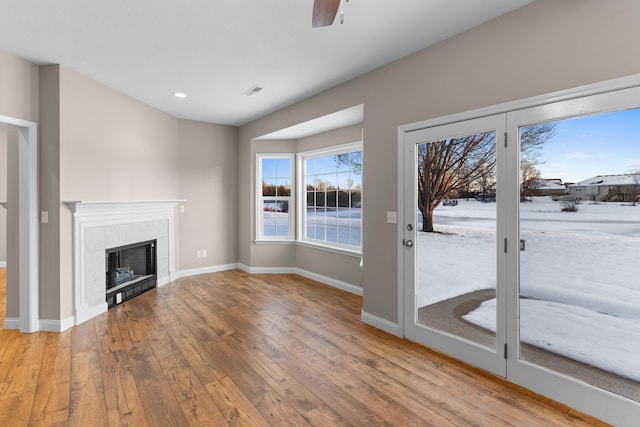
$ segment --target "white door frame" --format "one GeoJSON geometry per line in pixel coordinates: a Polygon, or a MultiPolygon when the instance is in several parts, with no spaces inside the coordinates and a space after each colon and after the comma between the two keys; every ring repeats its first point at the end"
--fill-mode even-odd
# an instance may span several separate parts
{"type": "Polygon", "coordinates": [[[18,127],[18,223],[19,245],[17,269],[19,273],[19,331],[30,333],[39,330],[39,234],[38,211],[38,155],[37,124],[26,120],[0,115],[0,123],[18,127]]]}
{"type": "MultiPolygon", "coordinates": [[[[413,131],[503,113],[507,114],[507,130],[517,127],[520,110],[551,104],[553,108],[562,110],[564,104],[576,100],[579,104],[573,106],[568,114],[580,115],[594,108],[591,103],[595,97],[616,99],[615,109],[622,109],[627,102],[629,107],[637,107],[640,93],[640,74],[616,79],[488,107],[405,125],[398,127],[398,306],[398,326],[404,336],[407,325],[405,321],[406,310],[413,310],[405,304],[406,282],[407,278],[403,269],[406,253],[401,243],[405,225],[400,219],[405,217],[405,192],[403,175],[404,145],[406,134],[413,131]],[[615,92],[630,89],[631,101],[627,101],[629,95],[615,92]]],[[[631,425],[636,420],[640,403],[624,398],[553,371],[531,365],[518,359],[517,351],[510,351],[507,357],[507,380],[525,387],[615,425],[631,425]]],[[[517,317],[519,292],[513,287],[507,287],[508,310],[507,317],[508,321],[517,317]]],[[[518,252],[510,251],[507,275],[513,282],[518,276],[518,252]]],[[[519,209],[511,209],[512,215],[504,220],[510,221],[508,229],[517,230],[519,221],[518,214],[519,209]]],[[[508,331],[507,342],[514,347],[518,347],[518,330],[507,327],[508,331]]],[[[519,168],[518,150],[513,151],[509,163],[511,168],[519,168]]],[[[515,181],[505,190],[510,193],[518,190],[515,181]]],[[[508,143],[517,146],[518,142],[510,135],[508,143]]],[[[518,241],[519,235],[511,235],[509,239],[518,241]]]]}
{"type": "Polygon", "coordinates": [[[495,251],[496,294],[497,302],[495,347],[489,348],[463,338],[419,324],[416,318],[416,293],[405,288],[404,303],[404,336],[413,341],[424,343],[428,342],[429,346],[437,350],[468,362],[502,377],[506,376],[506,357],[503,349],[506,344],[506,273],[506,255],[498,243],[505,235],[504,219],[509,216],[503,214],[506,190],[505,183],[510,181],[502,177],[506,169],[506,147],[502,147],[503,136],[505,132],[506,114],[498,114],[430,127],[404,133],[404,161],[399,170],[404,172],[403,182],[404,196],[403,216],[398,216],[398,223],[403,227],[413,226],[409,229],[402,230],[401,239],[416,242],[403,250],[404,262],[398,266],[403,270],[405,286],[416,284],[415,270],[418,264],[417,253],[417,235],[419,226],[416,222],[417,199],[416,178],[416,168],[417,162],[416,145],[460,136],[473,135],[485,132],[495,132],[497,184],[498,200],[496,211],[497,217],[495,225],[496,238],[495,251]]]}

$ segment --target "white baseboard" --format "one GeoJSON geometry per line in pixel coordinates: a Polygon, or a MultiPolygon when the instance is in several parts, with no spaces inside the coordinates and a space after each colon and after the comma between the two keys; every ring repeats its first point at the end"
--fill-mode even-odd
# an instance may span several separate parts
{"type": "Polygon", "coordinates": [[[244,270],[251,274],[298,274],[298,269],[294,267],[248,267],[248,270],[244,270]]]}
{"type": "Polygon", "coordinates": [[[240,268],[238,263],[234,263],[230,264],[226,264],[192,269],[183,270],[176,272],[174,280],[178,278],[187,277],[204,274],[206,274],[224,271],[240,268]]]}
{"type": "Polygon", "coordinates": [[[81,324],[88,320],[101,314],[107,312],[108,308],[106,301],[103,303],[101,303],[93,307],[89,307],[85,306],[80,308],[76,310],[75,320],[74,324],[77,325],[81,324]]]}
{"type": "Polygon", "coordinates": [[[399,337],[403,338],[403,332],[398,324],[368,313],[363,310],[361,316],[361,320],[365,323],[369,325],[399,337]]]}
{"type": "Polygon", "coordinates": [[[19,318],[5,318],[3,324],[3,328],[7,330],[19,330],[20,328],[20,323],[19,318]]]}
{"type": "Polygon", "coordinates": [[[7,266],[7,262],[5,261],[0,261],[0,268],[6,268],[7,266]]]}
{"type": "Polygon", "coordinates": [[[236,267],[250,274],[295,274],[345,291],[357,295],[362,296],[363,292],[361,287],[348,283],[302,269],[295,267],[249,267],[243,264],[237,264],[236,267]]]}
{"type": "Polygon", "coordinates": [[[296,273],[294,273],[309,279],[314,280],[319,282],[345,291],[359,296],[363,296],[363,291],[361,287],[348,283],[325,276],[321,275],[302,269],[297,269],[296,273]]]}
{"type": "Polygon", "coordinates": [[[74,326],[74,317],[69,317],[62,320],[47,320],[39,319],[39,330],[46,332],[62,332],[74,326]]]}

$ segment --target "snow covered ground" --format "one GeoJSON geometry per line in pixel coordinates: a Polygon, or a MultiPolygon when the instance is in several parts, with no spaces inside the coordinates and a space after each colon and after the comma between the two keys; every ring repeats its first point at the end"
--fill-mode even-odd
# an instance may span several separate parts
{"type": "MultiPolygon", "coordinates": [[[[520,253],[521,327],[522,341],[640,382],[640,208],[618,203],[597,204],[584,202],[578,206],[578,212],[561,212],[562,204],[541,196],[530,203],[521,204],[521,238],[526,239],[526,251],[520,253]]],[[[423,306],[477,290],[495,288],[496,274],[495,203],[460,200],[458,206],[437,208],[434,215],[435,233],[418,233],[418,307],[423,306]]],[[[484,328],[495,331],[495,300],[490,300],[463,318],[484,328]]]]}

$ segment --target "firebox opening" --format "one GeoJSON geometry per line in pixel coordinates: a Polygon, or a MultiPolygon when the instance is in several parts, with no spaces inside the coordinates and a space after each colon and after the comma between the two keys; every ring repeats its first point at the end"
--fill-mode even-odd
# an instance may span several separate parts
{"type": "Polygon", "coordinates": [[[107,249],[105,257],[106,267],[106,300],[109,308],[121,303],[156,287],[157,283],[156,258],[156,240],[152,240],[119,247],[107,249]]]}

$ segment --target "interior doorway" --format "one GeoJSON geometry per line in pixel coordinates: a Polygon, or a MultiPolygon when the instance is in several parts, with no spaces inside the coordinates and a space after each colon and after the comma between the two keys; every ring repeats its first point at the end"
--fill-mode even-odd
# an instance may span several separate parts
{"type": "MultiPolygon", "coordinates": [[[[18,329],[22,332],[34,332],[39,330],[39,286],[38,209],[38,158],[37,127],[36,123],[21,119],[0,115],[0,124],[15,126],[17,130],[17,142],[9,142],[18,144],[18,186],[17,197],[10,203],[15,203],[17,208],[7,203],[7,218],[18,231],[18,247],[15,256],[7,267],[16,273],[13,277],[17,277],[19,292],[19,318],[17,322],[4,318],[4,328],[18,329]]],[[[15,250],[13,247],[6,250],[15,250]]]]}

